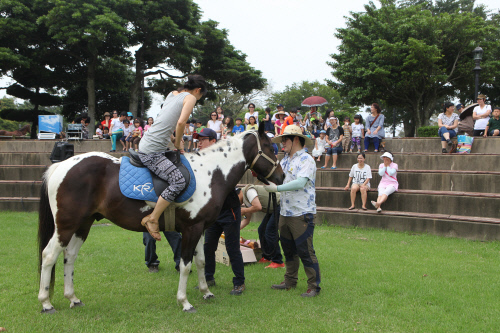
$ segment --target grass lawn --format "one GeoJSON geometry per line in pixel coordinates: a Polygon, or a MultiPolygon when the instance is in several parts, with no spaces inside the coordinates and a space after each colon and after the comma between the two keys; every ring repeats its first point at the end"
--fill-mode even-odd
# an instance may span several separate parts
{"type": "MultiPolygon", "coordinates": [[[[0,325],[10,332],[285,332],[500,332],[499,288],[500,272],[500,242],[483,242],[374,230],[321,226],[316,227],[315,244],[322,275],[322,293],[314,299],[302,299],[299,295],[307,289],[304,271],[300,270],[298,288],[287,292],[271,290],[269,285],[283,281],[284,269],[265,270],[263,264],[252,264],[245,267],[247,289],[241,297],[228,295],[233,285],[231,268],[217,263],[216,280],[218,285],[211,290],[217,298],[205,302],[195,287],[197,283],[196,272],[188,280],[188,298],[198,311],[195,315],[183,313],[176,301],[178,278],[168,243],[164,240],[157,245],[161,262],[159,274],[150,274],[144,264],[144,250],[141,234],[123,230],[115,226],[98,225],[94,226],[76,261],[74,278],[76,294],[86,305],[72,310],[63,295],[63,267],[61,254],[56,269],[56,285],[52,303],[58,312],[53,315],[40,315],[41,306],[37,299],[38,290],[37,247],[37,214],[1,212],[0,217],[0,325]]],[[[258,223],[252,223],[241,233],[244,238],[256,238],[258,223]]]]}

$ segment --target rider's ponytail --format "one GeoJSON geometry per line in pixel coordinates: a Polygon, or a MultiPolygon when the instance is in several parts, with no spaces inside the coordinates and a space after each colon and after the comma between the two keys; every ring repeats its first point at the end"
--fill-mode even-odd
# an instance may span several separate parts
{"type": "Polygon", "coordinates": [[[201,92],[204,96],[205,95],[207,91],[207,85],[205,80],[202,75],[193,74],[195,75],[190,75],[189,74],[188,79],[184,85],[184,89],[188,90],[192,90],[197,88],[201,88],[201,92]]]}

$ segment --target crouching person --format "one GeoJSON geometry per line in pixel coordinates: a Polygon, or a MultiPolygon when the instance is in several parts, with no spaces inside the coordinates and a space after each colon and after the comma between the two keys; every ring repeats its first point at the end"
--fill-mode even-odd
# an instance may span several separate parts
{"type": "Polygon", "coordinates": [[[269,192],[281,192],[281,205],[279,227],[281,245],[285,256],[286,271],[283,283],[272,285],[271,289],[286,290],[295,288],[297,284],[300,261],[302,261],[307,278],[308,290],[300,296],[304,297],[313,297],[318,295],[320,291],[320,269],[313,245],[313,238],[315,223],[316,206],[315,201],[315,187],[316,165],[314,159],[304,150],[305,144],[312,144],[311,140],[303,134],[300,128],[294,125],[288,125],[282,134],[274,138],[273,142],[282,142],[284,146],[285,156],[281,161],[281,166],[285,175],[283,185],[270,184],[263,187],[269,192]]]}

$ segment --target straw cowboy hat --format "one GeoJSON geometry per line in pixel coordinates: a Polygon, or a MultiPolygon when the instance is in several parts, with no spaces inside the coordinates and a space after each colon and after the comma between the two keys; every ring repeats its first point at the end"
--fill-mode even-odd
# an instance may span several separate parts
{"type": "Polygon", "coordinates": [[[286,115],[285,111],[280,111],[278,113],[277,111],[274,115],[276,116],[279,115],[283,114],[281,115],[286,115]]]}
{"type": "Polygon", "coordinates": [[[305,144],[308,145],[312,145],[313,141],[308,137],[303,134],[299,126],[295,125],[288,125],[282,134],[272,139],[273,144],[274,143],[279,143],[282,141],[282,137],[285,136],[296,136],[301,137],[305,139],[305,144]]]}

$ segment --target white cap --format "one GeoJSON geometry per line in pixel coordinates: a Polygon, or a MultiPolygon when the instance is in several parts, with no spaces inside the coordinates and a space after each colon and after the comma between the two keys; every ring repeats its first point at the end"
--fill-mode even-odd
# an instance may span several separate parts
{"type": "Polygon", "coordinates": [[[392,161],[393,161],[393,157],[392,153],[388,152],[385,152],[384,154],[379,157],[383,160],[383,157],[387,157],[392,161]]]}

